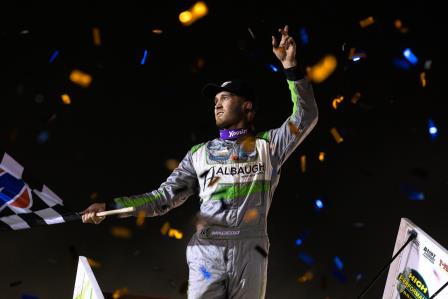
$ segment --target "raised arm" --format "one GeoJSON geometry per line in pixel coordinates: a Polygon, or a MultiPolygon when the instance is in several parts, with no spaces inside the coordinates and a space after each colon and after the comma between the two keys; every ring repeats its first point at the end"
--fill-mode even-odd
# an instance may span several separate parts
{"type": "Polygon", "coordinates": [[[288,25],[284,29],[278,29],[282,36],[279,44],[273,35],[272,40],[273,52],[282,64],[286,75],[293,105],[292,109],[292,113],[280,127],[269,131],[265,133],[271,144],[271,154],[278,158],[281,166],[291,154],[311,131],[318,121],[318,110],[311,84],[305,77],[297,65],[296,57],[296,45],[293,39],[288,33],[288,25]]]}

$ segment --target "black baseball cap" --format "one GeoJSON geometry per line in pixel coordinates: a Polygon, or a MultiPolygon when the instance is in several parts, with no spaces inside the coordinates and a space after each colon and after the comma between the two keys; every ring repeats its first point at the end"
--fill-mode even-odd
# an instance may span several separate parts
{"type": "Polygon", "coordinates": [[[253,89],[248,82],[242,79],[234,79],[232,80],[223,82],[219,85],[212,83],[206,84],[202,90],[202,94],[207,98],[213,100],[218,92],[226,91],[242,97],[249,101],[250,101],[254,104],[255,108],[258,106],[257,100],[253,89]]]}

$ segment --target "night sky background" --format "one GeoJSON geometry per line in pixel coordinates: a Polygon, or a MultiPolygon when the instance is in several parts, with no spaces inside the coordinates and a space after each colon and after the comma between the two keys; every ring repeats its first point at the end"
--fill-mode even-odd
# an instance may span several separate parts
{"type": "MultiPolygon", "coordinates": [[[[179,23],[179,13],[190,8],[195,1],[127,1],[32,3],[3,4],[0,13],[0,99],[1,107],[0,148],[24,166],[27,175],[47,185],[64,200],[66,208],[79,212],[95,201],[105,201],[118,196],[141,194],[157,188],[170,173],[165,164],[168,159],[181,160],[191,146],[217,137],[212,104],[200,95],[201,88],[208,82],[220,82],[236,77],[247,78],[254,86],[262,105],[255,122],[258,131],[278,127],[291,112],[291,104],[287,83],[271,47],[271,36],[287,23],[297,43],[297,57],[304,69],[317,63],[327,54],[334,55],[338,62],[335,72],[322,83],[312,83],[319,108],[319,123],[284,165],[281,178],[270,210],[268,230],[271,244],[266,298],[355,298],[391,257],[401,217],[407,217],[448,249],[447,188],[448,118],[444,76],[447,51],[441,5],[432,1],[379,3],[374,1],[348,2],[319,0],[315,1],[208,1],[209,14],[188,27],[179,23]],[[74,68],[90,74],[93,80],[88,87],[82,87],[69,80],[74,68]],[[348,59],[351,47],[367,55],[358,61],[348,59]],[[415,65],[408,62],[402,53],[408,47],[418,59],[415,65]],[[101,32],[101,46],[94,45],[91,30],[96,27],[101,32]],[[335,127],[345,140],[338,144],[329,132],[335,127]],[[430,118],[438,129],[438,136],[430,136],[428,124],[430,118]],[[362,29],[360,21],[371,15],[376,22],[362,29]],[[306,172],[301,172],[300,155],[307,155],[306,172]],[[309,270],[314,278],[304,283],[297,282],[309,270]],[[336,96],[345,96],[336,110],[331,105],[336,96]],[[335,256],[343,262],[343,269],[335,272],[335,256]],[[349,101],[356,92],[362,93],[356,105],[349,101]],[[71,105],[63,104],[61,94],[70,95],[71,105]],[[408,31],[393,26],[398,18],[408,31]],[[316,210],[315,199],[323,201],[323,209],[316,210]],[[419,80],[422,72],[426,73],[426,86],[419,80]],[[325,152],[325,161],[319,161],[319,152],[325,152]],[[148,56],[142,65],[145,49],[148,56]]],[[[129,294],[169,298],[184,298],[188,271],[185,258],[186,246],[195,229],[195,216],[199,208],[199,199],[194,195],[182,206],[161,217],[147,218],[144,226],[137,226],[135,218],[109,218],[97,226],[73,222],[19,231],[0,232],[0,298],[23,298],[27,294],[40,298],[72,298],[78,255],[87,256],[101,265],[92,269],[103,292],[127,287],[129,294]],[[184,233],[180,240],[161,234],[160,230],[165,222],[184,233]],[[130,238],[119,238],[110,232],[116,226],[127,228],[131,233],[130,238]]],[[[386,277],[385,273],[365,298],[381,298],[386,277]]]]}

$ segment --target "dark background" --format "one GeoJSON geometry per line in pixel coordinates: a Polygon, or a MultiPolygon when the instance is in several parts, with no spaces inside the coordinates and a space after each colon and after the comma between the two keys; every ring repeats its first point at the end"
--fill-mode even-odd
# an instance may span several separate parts
{"type": "MultiPolygon", "coordinates": [[[[170,173],[165,166],[166,159],[181,159],[192,146],[217,136],[213,115],[213,105],[200,95],[201,86],[209,82],[220,82],[236,76],[249,78],[263,104],[257,116],[257,129],[262,130],[279,126],[290,113],[291,104],[284,74],[270,70],[267,63],[282,68],[272,53],[270,36],[287,23],[298,45],[297,57],[304,68],[314,65],[327,53],[339,59],[337,69],[327,80],[313,86],[320,113],[317,126],[285,164],[269,216],[270,251],[267,298],[355,298],[392,255],[400,218],[408,217],[442,245],[448,247],[447,187],[447,99],[443,88],[446,52],[441,5],[433,2],[348,2],[320,1],[214,1],[208,3],[209,14],[189,27],[181,26],[178,14],[193,5],[194,1],[162,1],[25,3],[3,4],[0,12],[1,148],[24,166],[27,174],[46,184],[61,197],[71,210],[80,211],[95,201],[105,201],[117,196],[138,194],[154,190],[170,173]],[[395,67],[394,59],[404,59],[402,51],[410,47],[420,61],[406,70],[395,67]],[[87,89],[68,80],[73,68],[91,74],[93,81],[87,89]],[[364,51],[368,56],[357,63],[347,59],[350,47],[364,51]],[[419,77],[427,60],[433,61],[426,71],[427,87],[421,87],[419,77]],[[428,121],[431,117],[440,135],[433,141],[428,132],[428,121]],[[102,44],[95,47],[92,37],[92,27],[100,28],[102,44]],[[333,272],[335,255],[343,261],[344,267],[338,276],[333,272]],[[345,141],[338,145],[329,132],[335,126],[345,141]],[[313,273],[314,279],[301,285],[296,279],[309,271],[313,273]],[[363,30],[359,21],[373,15],[376,22],[363,30]],[[331,107],[332,100],[339,95],[346,97],[336,111],[331,107]],[[423,192],[425,200],[409,200],[410,191],[423,192]],[[403,34],[393,26],[397,18],[409,29],[403,34]],[[300,155],[307,155],[307,170],[303,174],[300,169],[300,155]],[[307,266],[298,254],[311,255],[316,263],[307,266]],[[310,42],[305,45],[300,36],[300,28],[306,28],[310,42]],[[65,93],[70,95],[73,104],[64,106],[60,97],[65,93]],[[317,213],[313,203],[319,197],[325,207],[317,213]],[[362,93],[358,104],[349,103],[355,91],[362,93]],[[307,236],[300,247],[294,243],[301,234],[307,236]],[[320,151],[327,153],[324,163],[317,160],[320,151]],[[145,50],[149,50],[146,63],[139,64],[145,50]],[[60,53],[51,64],[48,60],[57,49],[60,53]],[[41,142],[37,137],[47,131],[49,138],[41,142]],[[153,28],[164,30],[161,35],[152,33],[153,28]]],[[[195,230],[194,219],[199,207],[198,197],[192,197],[182,206],[161,217],[148,218],[143,228],[136,226],[134,218],[122,219],[110,218],[97,227],[76,222],[0,233],[0,298],[20,298],[24,293],[43,298],[72,298],[78,255],[84,255],[100,263],[100,268],[92,268],[103,291],[127,287],[129,293],[174,298],[187,298],[184,292],[188,271],[184,256],[187,242],[195,230]],[[159,230],[166,221],[185,234],[181,240],[163,236],[159,230]],[[115,238],[110,232],[113,226],[125,226],[133,232],[130,239],[115,238]]],[[[385,273],[365,298],[380,298],[384,287],[385,273]]]]}

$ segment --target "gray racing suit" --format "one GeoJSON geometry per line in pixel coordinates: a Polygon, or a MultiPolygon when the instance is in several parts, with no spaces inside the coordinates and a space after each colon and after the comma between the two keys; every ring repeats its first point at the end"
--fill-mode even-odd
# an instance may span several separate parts
{"type": "Polygon", "coordinates": [[[269,242],[267,234],[267,218],[273,195],[279,180],[281,166],[314,127],[318,119],[318,112],[311,84],[308,80],[293,70],[285,70],[293,104],[292,113],[280,127],[257,134],[252,147],[244,146],[241,140],[226,140],[216,139],[194,146],[186,155],[179,165],[159,188],[144,195],[116,198],[108,206],[115,208],[135,206],[138,211],[144,210],[147,216],[161,215],[180,205],[193,194],[199,192],[201,203],[199,215],[207,224],[190,239],[187,249],[187,261],[189,268],[189,277],[188,298],[264,298],[267,279],[267,257],[269,250],[269,242]]]}

